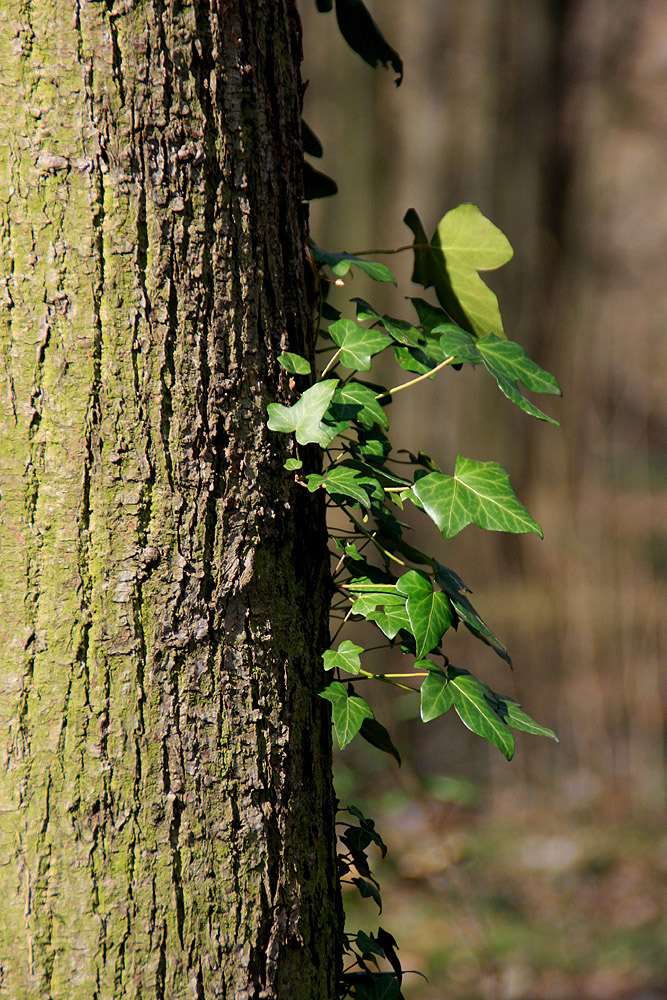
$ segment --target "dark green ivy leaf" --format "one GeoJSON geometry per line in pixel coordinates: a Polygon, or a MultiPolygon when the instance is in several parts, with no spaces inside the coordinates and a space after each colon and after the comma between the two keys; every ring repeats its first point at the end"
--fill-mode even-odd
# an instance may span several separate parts
{"type": "Polygon", "coordinates": [[[396,978],[390,973],[383,973],[373,975],[369,974],[368,979],[363,982],[359,982],[355,990],[355,1000],[400,1000],[401,996],[400,987],[396,978]]]}
{"type": "Polygon", "coordinates": [[[335,181],[327,175],[315,169],[305,160],[303,164],[304,194],[305,199],[309,201],[319,198],[332,196],[337,193],[338,187],[335,181]]]}
{"type": "Polygon", "coordinates": [[[303,148],[305,153],[314,157],[319,158],[323,156],[323,148],[321,142],[306,122],[302,118],[301,123],[303,148]]]}
{"type": "Polygon", "coordinates": [[[319,12],[328,12],[332,10],[333,6],[333,0],[316,0],[316,7],[319,12]]]}
{"type": "Polygon", "coordinates": [[[362,0],[336,0],[336,14],[339,28],[343,37],[353,50],[374,68],[380,63],[386,67],[390,65],[397,75],[396,85],[399,86],[403,77],[403,63],[399,55],[387,42],[362,0]]]}
{"type": "Polygon", "coordinates": [[[435,579],[444,592],[448,595],[456,614],[472,634],[488,645],[511,666],[511,659],[506,647],[492,632],[475,609],[466,594],[470,592],[461,579],[456,573],[434,560],[435,579]]]}
{"type": "Polygon", "coordinates": [[[390,735],[384,726],[373,718],[365,718],[359,731],[359,735],[376,748],[392,756],[396,760],[399,767],[401,766],[401,758],[391,739],[390,735]]]}
{"type": "Polygon", "coordinates": [[[378,906],[380,913],[382,910],[382,904],[379,890],[375,884],[361,878],[355,878],[351,881],[358,887],[360,893],[363,898],[372,898],[378,906]]]}
{"type": "Polygon", "coordinates": [[[377,937],[378,944],[381,946],[387,959],[395,973],[399,986],[402,980],[402,969],[400,961],[395,952],[399,949],[396,941],[392,935],[381,927],[379,927],[377,937]]]}

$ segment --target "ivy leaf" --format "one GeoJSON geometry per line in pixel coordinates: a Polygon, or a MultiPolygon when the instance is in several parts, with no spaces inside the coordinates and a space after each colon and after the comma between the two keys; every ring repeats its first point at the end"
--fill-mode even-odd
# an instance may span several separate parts
{"type": "Polygon", "coordinates": [[[416,644],[416,656],[418,660],[438,645],[443,635],[454,622],[450,603],[446,595],[434,590],[430,579],[419,571],[411,570],[401,576],[397,582],[396,589],[407,597],[406,608],[410,622],[411,630],[414,635],[416,644]]]}
{"type": "Polygon", "coordinates": [[[344,640],[339,645],[337,650],[328,650],[323,654],[324,670],[341,669],[353,674],[358,674],[361,668],[360,654],[364,652],[364,648],[355,644],[349,640],[344,640]]]}
{"type": "Polygon", "coordinates": [[[331,702],[333,723],[339,748],[343,749],[354,737],[360,730],[365,719],[373,718],[372,710],[363,698],[354,694],[349,694],[347,689],[340,681],[333,681],[318,693],[321,697],[331,702]]]}
{"type": "Polygon", "coordinates": [[[452,323],[447,323],[436,326],[433,331],[434,335],[439,334],[439,343],[441,348],[448,356],[455,357],[458,362],[462,363],[479,364],[482,359],[476,344],[471,335],[452,323]]]}
{"type": "Polygon", "coordinates": [[[415,663],[415,668],[420,670],[427,669],[429,673],[422,683],[420,691],[421,715],[422,721],[426,723],[446,713],[451,707],[454,701],[452,689],[444,673],[429,660],[420,660],[415,663]]]}
{"type": "Polygon", "coordinates": [[[480,277],[479,271],[494,270],[509,261],[514,256],[509,242],[502,232],[495,226],[473,204],[463,204],[447,213],[439,223],[430,244],[415,209],[407,211],[404,221],[414,234],[416,247],[413,280],[426,288],[433,286],[440,303],[448,314],[457,324],[479,338],[491,333],[504,338],[502,322],[496,296],[480,277]]]}
{"type": "Polygon", "coordinates": [[[396,85],[400,85],[403,75],[403,64],[399,55],[387,42],[362,0],[336,0],[336,14],[339,28],[343,37],[353,50],[374,69],[379,62],[386,68],[389,64],[397,74],[396,85]]]}
{"type": "Polygon", "coordinates": [[[384,951],[373,937],[368,935],[362,931],[358,931],[356,938],[356,945],[363,958],[364,957],[375,955],[384,958],[385,956],[384,951]]]}
{"type": "Polygon", "coordinates": [[[293,374],[305,375],[311,373],[311,367],[309,361],[296,353],[288,352],[284,352],[278,357],[278,361],[281,365],[288,373],[293,374]]]}
{"type": "Polygon", "coordinates": [[[326,251],[312,244],[311,249],[314,260],[330,267],[335,274],[341,277],[345,276],[353,265],[377,282],[390,282],[396,285],[396,279],[388,268],[380,263],[367,260],[345,252],[336,252],[326,251]]]}
{"type": "Polygon", "coordinates": [[[369,430],[376,424],[388,429],[388,420],[384,410],[376,398],[376,394],[371,388],[356,381],[352,381],[338,387],[335,391],[329,411],[329,415],[335,420],[354,420],[369,430]]]}
{"type": "Polygon", "coordinates": [[[493,334],[489,334],[478,342],[477,347],[483,363],[496,380],[499,387],[506,397],[530,415],[557,425],[557,421],[547,415],[525,397],[518,385],[520,381],[529,391],[559,395],[563,395],[555,378],[530,359],[522,347],[514,342],[500,339],[493,334]]]}
{"type": "Polygon", "coordinates": [[[379,890],[375,884],[359,877],[356,877],[351,880],[357,887],[360,893],[363,898],[372,898],[378,906],[380,913],[382,910],[382,904],[379,890]]]}
{"type": "Polygon", "coordinates": [[[517,730],[523,731],[535,735],[541,735],[550,738],[556,742],[560,742],[554,731],[537,723],[528,714],[524,712],[520,705],[511,699],[500,695],[496,695],[499,707],[499,712],[507,725],[517,730]]]}
{"type": "Polygon", "coordinates": [[[304,160],[303,165],[304,197],[308,201],[324,197],[329,197],[335,195],[338,191],[337,183],[329,176],[317,170],[308,162],[304,160]]]}
{"type": "Polygon", "coordinates": [[[321,486],[335,500],[340,503],[345,502],[340,498],[349,498],[365,508],[370,510],[371,498],[382,499],[385,495],[376,478],[364,474],[345,465],[338,465],[330,468],[324,476],[317,474],[312,474],[307,477],[308,489],[312,492],[321,486]]]}
{"type": "Polygon", "coordinates": [[[305,121],[301,118],[302,145],[305,153],[319,159],[323,156],[323,148],[319,139],[305,121]]]}
{"type": "Polygon", "coordinates": [[[396,760],[399,767],[401,766],[401,758],[391,739],[390,735],[384,726],[372,717],[368,717],[363,720],[359,733],[362,738],[378,749],[390,755],[396,760]]]}
{"type": "Polygon", "coordinates": [[[440,530],[444,538],[452,538],[471,522],[487,530],[498,530],[512,533],[533,532],[543,537],[541,528],[517,499],[510,486],[508,474],[497,462],[478,462],[458,456],[456,461],[454,478],[438,473],[432,473],[421,478],[413,485],[413,492],[440,530]]]}
{"type": "Polygon", "coordinates": [[[316,7],[319,12],[328,12],[332,10],[333,6],[333,0],[316,0],[316,7]]]}
{"type": "Polygon", "coordinates": [[[447,669],[448,683],[451,687],[454,707],[462,722],[473,732],[488,740],[501,751],[508,760],[512,758],[514,751],[514,737],[499,713],[496,699],[488,686],[480,681],[467,671],[449,665],[447,669]]]}
{"type": "Polygon", "coordinates": [[[511,659],[506,647],[494,634],[479,615],[466,595],[470,592],[461,579],[456,573],[434,560],[435,579],[440,587],[448,596],[457,615],[471,633],[488,645],[511,666],[511,659]]]}
{"type": "MultiPolygon", "coordinates": [[[[435,326],[451,323],[451,319],[445,311],[432,305],[421,298],[416,297],[410,299],[418,315],[421,326],[428,332],[432,332],[435,326]]],[[[424,232],[424,243],[428,242],[424,232]]]]}
{"type": "Polygon", "coordinates": [[[407,322],[384,315],[381,319],[383,325],[388,332],[397,343],[408,346],[415,346],[424,340],[423,336],[417,328],[407,322]]]}
{"type": "Polygon", "coordinates": [[[370,974],[367,980],[358,983],[355,989],[355,1000],[401,1000],[401,993],[399,983],[392,973],[381,973],[379,974],[370,974]]]}
{"type": "Polygon", "coordinates": [[[371,475],[375,477],[382,487],[387,488],[403,486],[409,490],[412,484],[407,480],[392,473],[382,465],[377,465],[373,463],[361,460],[352,459],[345,462],[346,467],[356,468],[367,475],[371,475]]]}
{"type": "Polygon", "coordinates": [[[401,963],[395,951],[399,949],[396,941],[392,935],[381,927],[378,930],[377,939],[383,950],[396,975],[399,986],[402,981],[402,970],[401,963]]]}
{"type": "Polygon", "coordinates": [[[373,610],[368,612],[365,616],[368,621],[373,621],[380,629],[387,638],[393,640],[402,629],[410,630],[410,620],[407,613],[404,599],[399,603],[385,603],[382,610],[373,610]]]}
{"type": "Polygon", "coordinates": [[[349,369],[366,371],[371,368],[371,357],[383,351],[391,342],[391,338],[377,330],[367,329],[348,319],[341,319],[329,326],[329,335],[341,350],[340,359],[341,363],[349,369]]]}
{"type": "Polygon", "coordinates": [[[295,458],[291,458],[286,460],[284,464],[284,468],[289,471],[294,471],[302,468],[303,464],[302,460],[295,458]]]}
{"type": "Polygon", "coordinates": [[[268,426],[271,430],[283,433],[295,433],[297,442],[302,445],[314,443],[326,448],[337,431],[323,424],[321,420],[329,406],[339,380],[331,379],[314,385],[307,389],[293,406],[289,407],[278,403],[270,403],[267,408],[269,415],[268,426]]]}

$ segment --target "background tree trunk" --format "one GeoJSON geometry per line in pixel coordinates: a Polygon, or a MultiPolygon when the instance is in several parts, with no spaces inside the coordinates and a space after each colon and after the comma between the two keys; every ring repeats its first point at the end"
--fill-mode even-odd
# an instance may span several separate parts
{"type": "Polygon", "coordinates": [[[282,348],[312,353],[303,271],[297,31],[282,0],[219,0],[218,4],[45,3],[6,2],[0,15],[0,211],[3,393],[0,399],[0,728],[0,996],[20,998],[333,998],[338,920],[328,714],[315,694],[327,632],[328,586],[323,510],[307,492],[291,485],[282,467],[289,444],[266,431],[266,402],[290,392],[275,358],[282,348]]]}

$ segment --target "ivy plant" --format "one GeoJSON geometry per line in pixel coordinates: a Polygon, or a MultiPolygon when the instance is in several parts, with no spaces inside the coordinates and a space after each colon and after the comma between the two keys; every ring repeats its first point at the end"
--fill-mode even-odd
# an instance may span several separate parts
{"type": "MultiPolygon", "coordinates": [[[[400,761],[400,754],[373,708],[368,682],[392,685],[417,697],[424,724],[450,713],[509,759],[513,758],[516,730],[556,740],[555,732],[532,719],[515,700],[492,689],[465,666],[452,664],[447,653],[448,633],[462,625],[509,664],[509,652],[471,604],[470,592],[457,572],[411,544],[402,513],[410,506],[434,523],[446,541],[470,525],[492,531],[543,534],[540,527],[513,491],[508,473],[500,464],[458,455],[435,459],[424,453],[397,452],[391,442],[387,409],[396,394],[469,365],[494,379],[505,398],[535,419],[557,423],[526,394],[561,395],[558,383],[506,335],[497,298],[481,275],[505,265],[514,255],[507,237],[473,204],[462,204],[444,214],[430,240],[416,211],[410,208],[403,219],[412,234],[411,244],[382,253],[413,252],[413,283],[433,298],[412,295],[407,316],[384,315],[362,298],[351,299],[345,316],[328,302],[328,289],[355,269],[379,283],[397,283],[390,269],[367,254],[327,250],[311,245],[318,287],[316,328],[320,369],[314,373],[309,359],[287,352],[278,359],[292,377],[293,399],[289,406],[275,401],[268,406],[268,429],[292,437],[292,453],[284,468],[306,491],[322,491],[341,515],[329,532],[334,592],[332,619],[338,622],[331,647],[324,655],[325,683],[318,695],[331,704],[334,735],[341,750],[357,736],[400,761]],[[372,622],[380,646],[400,651],[406,666],[397,672],[378,672],[366,666],[366,648],[350,638],[339,639],[342,629],[360,621],[372,622]],[[369,377],[376,357],[391,355],[398,377],[392,386],[379,385],[369,377]],[[304,473],[305,448],[314,444],[323,450],[322,472],[304,473]]],[[[344,951],[351,964],[344,970],[340,994],[362,1000],[398,1000],[401,996],[402,971],[394,938],[381,927],[375,935],[361,931],[345,935],[344,951]]],[[[368,864],[367,849],[374,844],[384,856],[386,849],[372,821],[351,805],[340,823],[340,876],[381,907],[380,890],[368,864]]],[[[392,67],[400,84],[404,65],[360,0],[335,0],[337,22],[344,39],[370,64],[392,67]]],[[[335,193],[336,183],[308,167],[305,179],[309,198],[335,193]]],[[[319,157],[323,148],[308,126],[303,129],[305,151],[319,157]]],[[[318,11],[331,12],[333,0],[315,0],[318,11]]]]}

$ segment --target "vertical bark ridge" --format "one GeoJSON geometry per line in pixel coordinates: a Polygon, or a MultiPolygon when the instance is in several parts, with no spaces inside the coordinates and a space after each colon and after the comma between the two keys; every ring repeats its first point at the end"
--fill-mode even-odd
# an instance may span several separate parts
{"type": "Polygon", "coordinates": [[[314,999],[335,997],[337,918],[329,725],[318,698],[329,592],[322,507],[283,472],[290,444],[266,431],[266,402],[291,398],[288,379],[275,360],[282,349],[312,352],[303,277],[298,76],[284,3],[270,0],[96,5],[34,0],[29,7],[10,2],[0,37],[0,85],[10,127],[0,122],[2,278],[2,345],[7,391],[0,404],[0,547],[0,639],[9,656],[0,684],[0,722],[3,732],[0,790],[0,878],[7,904],[0,920],[0,997],[314,999]]]}

